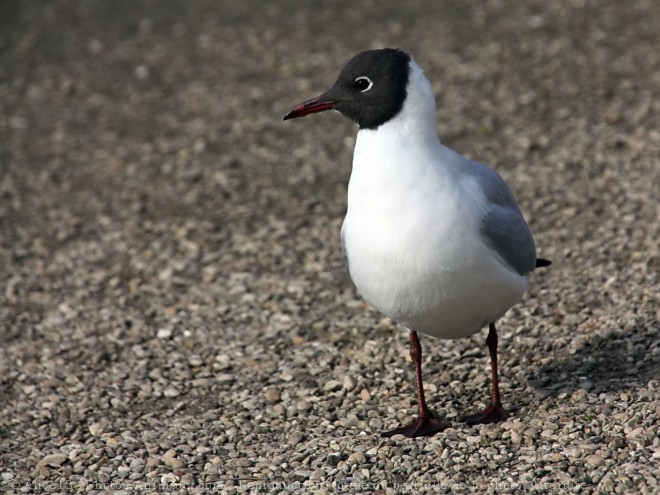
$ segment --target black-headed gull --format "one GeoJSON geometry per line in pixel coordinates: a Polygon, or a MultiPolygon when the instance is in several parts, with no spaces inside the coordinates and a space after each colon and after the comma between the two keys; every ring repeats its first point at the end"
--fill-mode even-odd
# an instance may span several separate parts
{"type": "Polygon", "coordinates": [[[491,358],[492,382],[492,401],[485,411],[466,417],[469,424],[497,422],[508,418],[500,398],[498,383],[496,320],[521,299],[528,286],[528,274],[537,267],[549,264],[547,260],[537,259],[533,237],[511,190],[494,170],[466,158],[440,143],[436,132],[435,99],[430,83],[420,68],[408,54],[396,49],[381,49],[362,52],[353,57],[343,69],[334,85],[326,92],[291,109],[283,120],[296,118],[327,110],[336,110],[359,125],[348,192],[348,208],[341,232],[342,248],[349,273],[361,295],[379,311],[410,330],[410,353],[415,369],[419,417],[410,424],[382,434],[387,437],[397,434],[413,437],[433,434],[449,426],[429,412],[425,401],[421,368],[422,353],[417,331],[445,340],[468,337],[489,325],[487,343],[491,358]]]}

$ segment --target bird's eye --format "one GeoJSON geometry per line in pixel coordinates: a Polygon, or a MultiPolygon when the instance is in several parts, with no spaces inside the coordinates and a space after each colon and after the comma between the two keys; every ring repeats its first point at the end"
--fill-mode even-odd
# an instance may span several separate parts
{"type": "Polygon", "coordinates": [[[361,77],[356,78],[354,82],[354,88],[359,91],[361,92],[365,92],[369,90],[370,90],[373,85],[373,82],[368,77],[364,76],[359,76],[361,77]]]}

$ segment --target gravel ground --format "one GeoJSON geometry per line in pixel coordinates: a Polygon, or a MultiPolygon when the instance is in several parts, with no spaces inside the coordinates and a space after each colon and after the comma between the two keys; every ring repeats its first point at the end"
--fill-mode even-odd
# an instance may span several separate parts
{"type": "Polygon", "coordinates": [[[374,1],[296,2],[17,1],[0,2],[0,281],[0,490],[9,493],[607,493],[659,493],[660,348],[658,344],[660,131],[660,8],[656,1],[374,1]],[[485,333],[460,341],[423,340],[429,404],[454,427],[427,439],[381,439],[378,434],[416,413],[406,333],[361,302],[343,269],[338,241],[356,129],[338,115],[281,123],[282,115],[294,104],[327,88],[352,53],[379,45],[404,47],[426,69],[439,99],[438,128],[445,143],[498,169],[513,187],[536,235],[540,255],[554,260],[552,268],[534,275],[530,292],[500,323],[501,372],[504,401],[513,416],[503,424],[467,428],[458,418],[486,403],[489,387],[485,333]]]}

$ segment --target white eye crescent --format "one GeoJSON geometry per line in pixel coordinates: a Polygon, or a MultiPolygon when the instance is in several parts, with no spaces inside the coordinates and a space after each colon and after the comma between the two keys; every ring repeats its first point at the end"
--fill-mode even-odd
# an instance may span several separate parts
{"type": "Polygon", "coordinates": [[[365,92],[371,89],[373,85],[372,81],[369,77],[365,76],[361,76],[357,78],[356,78],[354,82],[354,88],[359,91],[361,92],[365,92]]]}

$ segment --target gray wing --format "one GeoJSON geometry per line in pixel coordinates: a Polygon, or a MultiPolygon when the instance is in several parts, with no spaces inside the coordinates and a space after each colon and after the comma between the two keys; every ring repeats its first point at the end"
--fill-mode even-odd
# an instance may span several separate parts
{"type": "Polygon", "coordinates": [[[481,164],[474,162],[473,172],[485,195],[488,203],[487,211],[482,221],[481,232],[485,242],[508,266],[519,274],[524,275],[534,270],[536,266],[536,255],[535,246],[532,234],[519,208],[515,196],[503,179],[493,170],[481,164]]]}
{"type": "Polygon", "coordinates": [[[524,275],[534,270],[536,266],[536,255],[534,241],[530,230],[519,210],[499,205],[491,205],[482,222],[481,232],[486,244],[498,254],[504,261],[508,265],[520,275],[524,275]]]}

